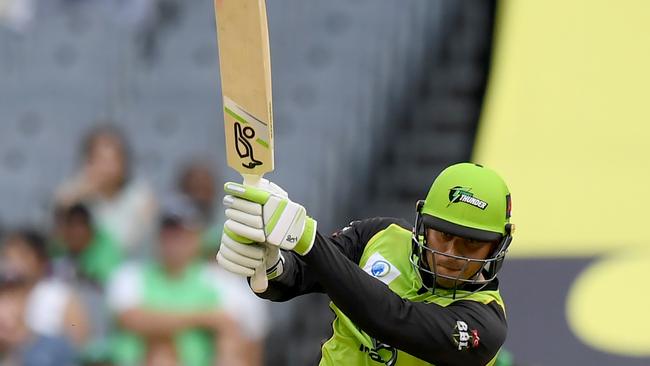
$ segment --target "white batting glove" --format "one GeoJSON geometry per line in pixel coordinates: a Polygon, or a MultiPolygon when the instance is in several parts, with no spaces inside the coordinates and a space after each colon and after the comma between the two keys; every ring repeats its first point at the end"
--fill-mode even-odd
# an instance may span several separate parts
{"type": "Polygon", "coordinates": [[[227,219],[224,228],[242,238],[256,243],[265,243],[269,246],[293,251],[301,255],[307,254],[312,247],[315,239],[317,222],[306,215],[306,211],[304,207],[290,200],[285,191],[273,183],[263,180],[261,184],[256,187],[230,182],[225,184],[224,189],[227,194],[224,198],[225,212],[227,219]]]}
{"type": "Polygon", "coordinates": [[[259,267],[264,259],[266,266],[267,279],[272,279],[280,275],[283,270],[283,259],[280,253],[279,247],[269,246],[264,244],[256,243],[241,237],[226,228],[222,234],[221,244],[217,256],[217,261],[220,266],[232,273],[248,277],[252,277],[255,273],[255,269],[259,267]]]}

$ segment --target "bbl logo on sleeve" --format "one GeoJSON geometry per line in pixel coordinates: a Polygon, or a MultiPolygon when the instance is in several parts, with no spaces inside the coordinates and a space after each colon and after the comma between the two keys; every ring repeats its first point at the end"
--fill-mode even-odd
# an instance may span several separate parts
{"type": "Polygon", "coordinates": [[[453,334],[452,335],[454,342],[457,346],[459,351],[468,349],[473,348],[477,348],[480,344],[480,340],[478,330],[474,329],[470,330],[466,322],[458,320],[455,325],[453,334]]]}

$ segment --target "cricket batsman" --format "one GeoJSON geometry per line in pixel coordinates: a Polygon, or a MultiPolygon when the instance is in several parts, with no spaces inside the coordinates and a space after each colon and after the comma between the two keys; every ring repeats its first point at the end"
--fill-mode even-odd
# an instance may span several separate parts
{"type": "Polygon", "coordinates": [[[499,292],[497,277],[512,239],[513,226],[510,222],[510,193],[503,179],[494,171],[476,164],[460,163],[446,168],[434,181],[424,201],[418,201],[414,227],[401,220],[389,218],[374,218],[353,222],[347,227],[328,237],[317,231],[317,221],[306,214],[305,208],[289,199],[288,194],[276,185],[267,181],[256,187],[232,183],[225,184],[226,223],[217,259],[221,266],[234,273],[250,277],[264,259],[267,269],[268,289],[258,296],[273,301],[285,301],[300,295],[315,292],[325,293],[331,298],[331,307],[336,315],[333,325],[333,335],[322,347],[321,366],[340,366],[493,365],[507,332],[504,304],[499,292]]]}

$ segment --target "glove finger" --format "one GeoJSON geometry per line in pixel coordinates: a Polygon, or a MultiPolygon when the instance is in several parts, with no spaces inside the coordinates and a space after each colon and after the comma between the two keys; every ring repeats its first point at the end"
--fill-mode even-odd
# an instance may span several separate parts
{"type": "Polygon", "coordinates": [[[216,257],[218,265],[230,272],[236,274],[248,277],[252,277],[255,271],[250,268],[243,267],[230,261],[226,258],[219,252],[216,257]]]}
{"type": "Polygon", "coordinates": [[[271,194],[268,191],[251,186],[241,184],[232,182],[229,182],[224,185],[224,191],[228,194],[250,201],[255,202],[259,204],[265,204],[271,194]]]}
{"type": "Polygon", "coordinates": [[[263,177],[255,187],[261,189],[268,191],[274,195],[280,196],[280,197],[284,198],[288,198],[288,194],[286,191],[276,184],[264,178],[263,177]]]}
{"type": "Polygon", "coordinates": [[[253,215],[262,215],[262,207],[260,204],[242,199],[231,195],[226,195],[223,199],[223,203],[226,208],[230,208],[234,209],[253,215]]]}
{"type": "Polygon", "coordinates": [[[253,269],[260,265],[262,259],[253,259],[242,255],[234,251],[226,245],[226,246],[221,247],[219,253],[226,259],[243,267],[253,269]]]}
{"type": "Polygon", "coordinates": [[[284,198],[288,198],[288,194],[286,191],[276,184],[272,182],[269,182],[270,189],[269,190],[273,192],[275,194],[280,196],[284,198]]]}
{"type": "Polygon", "coordinates": [[[242,255],[253,259],[260,260],[264,257],[265,251],[264,247],[260,245],[250,244],[242,244],[237,242],[225,234],[222,238],[222,246],[226,246],[232,250],[242,255]]]}
{"type": "MultiPolygon", "coordinates": [[[[227,220],[224,225],[226,229],[230,230],[231,232],[245,240],[247,239],[253,242],[260,242],[262,243],[266,241],[266,237],[263,230],[254,228],[243,224],[233,220],[227,220]]],[[[241,242],[241,240],[237,240],[239,238],[232,238],[234,239],[241,242]]]]}
{"type": "Polygon", "coordinates": [[[262,217],[257,215],[253,215],[234,209],[226,209],[225,214],[227,218],[251,227],[259,229],[262,229],[263,227],[262,217]]]}

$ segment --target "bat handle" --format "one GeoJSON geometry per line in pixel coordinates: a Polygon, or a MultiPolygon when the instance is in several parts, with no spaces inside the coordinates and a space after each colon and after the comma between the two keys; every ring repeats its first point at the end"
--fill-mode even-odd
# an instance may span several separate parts
{"type": "MultiPolygon", "coordinates": [[[[255,272],[251,279],[251,287],[255,293],[261,293],[265,292],[268,287],[268,280],[266,274],[266,261],[264,256],[261,263],[255,270],[255,272]]],[[[244,174],[244,184],[251,186],[258,186],[262,176],[244,174]]],[[[263,243],[260,245],[264,245],[263,243]]]]}
{"type": "Polygon", "coordinates": [[[264,258],[261,264],[255,269],[255,273],[251,279],[251,286],[252,290],[256,293],[261,293],[265,292],[268,287],[268,280],[266,274],[266,264],[264,258]]]}

